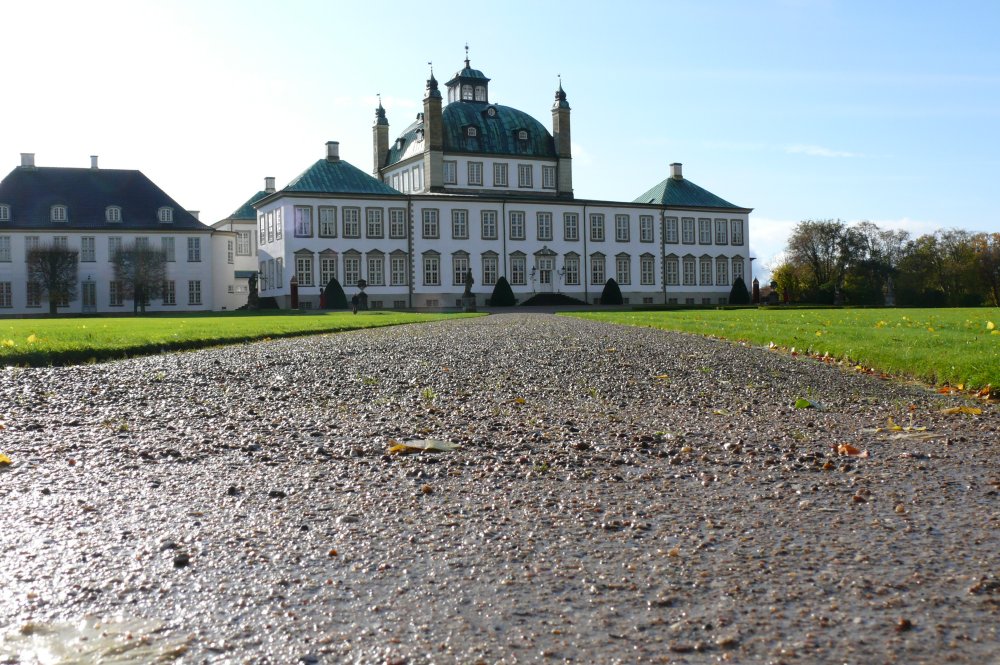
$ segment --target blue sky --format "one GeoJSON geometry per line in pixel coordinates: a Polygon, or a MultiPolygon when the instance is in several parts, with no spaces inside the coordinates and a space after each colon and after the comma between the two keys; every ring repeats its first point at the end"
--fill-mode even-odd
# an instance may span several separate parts
{"type": "Polygon", "coordinates": [[[686,177],[737,205],[752,207],[750,235],[758,273],[783,247],[789,230],[800,219],[868,220],[917,234],[944,227],[1000,231],[992,197],[1000,164],[999,2],[852,2],[796,0],[600,3],[590,7],[577,2],[434,3],[433,16],[411,3],[193,1],[60,2],[0,3],[6,100],[0,107],[0,157],[13,169],[21,152],[34,152],[39,166],[89,166],[89,155],[100,155],[101,167],[141,169],[186,208],[198,209],[208,224],[226,216],[274,175],[280,187],[323,155],[326,140],[340,140],[342,157],[366,170],[371,170],[371,130],[376,94],[381,92],[394,133],[403,129],[419,111],[430,60],[442,82],[461,67],[467,41],[473,66],[491,76],[491,100],[527,111],[550,127],[550,106],[560,73],[573,110],[574,180],[577,197],[629,201],[667,176],[670,162],[683,162],[686,177]]]}

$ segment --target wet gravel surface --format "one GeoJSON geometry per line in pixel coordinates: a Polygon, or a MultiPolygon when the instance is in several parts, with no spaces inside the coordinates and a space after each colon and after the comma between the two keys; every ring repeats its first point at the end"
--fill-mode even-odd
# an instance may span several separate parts
{"type": "Polygon", "coordinates": [[[28,639],[49,632],[65,642],[80,618],[133,626],[121,640],[141,640],[148,650],[122,659],[273,663],[758,662],[765,663],[1000,662],[1000,465],[997,405],[985,403],[983,415],[942,415],[941,409],[970,402],[809,360],[691,336],[534,314],[509,315],[278,341],[70,368],[0,370],[0,447],[14,462],[0,471],[0,664],[37,662],[28,639]],[[453,452],[389,455],[391,442],[430,438],[460,444],[453,452]],[[837,455],[840,443],[868,452],[868,457],[837,455]],[[799,396],[822,404],[822,410],[792,408],[799,396]],[[900,425],[928,428],[882,432],[890,416],[900,425]]]}

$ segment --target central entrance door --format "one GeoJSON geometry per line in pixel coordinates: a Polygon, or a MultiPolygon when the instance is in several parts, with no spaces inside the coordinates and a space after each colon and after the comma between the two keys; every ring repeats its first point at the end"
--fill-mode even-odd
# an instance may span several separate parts
{"type": "Polygon", "coordinates": [[[537,257],[537,265],[539,273],[539,290],[543,292],[553,292],[553,287],[554,259],[551,257],[537,257]]]}

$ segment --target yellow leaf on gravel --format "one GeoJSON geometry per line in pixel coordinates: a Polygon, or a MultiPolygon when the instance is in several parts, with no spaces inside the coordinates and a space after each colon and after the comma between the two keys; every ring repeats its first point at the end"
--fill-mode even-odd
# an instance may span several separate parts
{"type": "Polygon", "coordinates": [[[458,445],[450,442],[433,439],[422,439],[402,442],[390,440],[389,454],[407,454],[421,452],[449,452],[458,449],[458,445]]]}
{"type": "Polygon", "coordinates": [[[657,375],[653,376],[654,379],[658,379],[663,380],[669,379],[669,375],[667,374],[659,374],[661,375],[657,375]]]}
{"type": "Polygon", "coordinates": [[[723,409],[713,409],[713,414],[721,416],[727,416],[732,415],[727,410],[723,409]]]}
{"type": "Polygon", "coordinates": [[[526,403],[526,399],[522,397],[518,397],[513,400],[514,404],[522,405],[526,403]]]}
{"type": "Polygon", "coordinates": [[[982,409],[976,407],[960,406],[956,407],[941,409],[940,413],[948,415],[960,414],[977,415],[982,415],[982,409]]]}
{"type": "Polygon", "coordinates": [[[11,459],[4,453],[0,452],[0,466],[6,466],[12,463],[11,459]]]}

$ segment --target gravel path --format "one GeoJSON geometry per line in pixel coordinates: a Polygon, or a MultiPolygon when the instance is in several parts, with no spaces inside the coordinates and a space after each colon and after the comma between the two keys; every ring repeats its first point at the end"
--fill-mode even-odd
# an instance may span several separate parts
{"type": "Polygon", "coordinates": [[[982,416],[940,414],[941,409],[969,402],[808,360],[691,336],[535,314],[508,315],[269,342],[73,368],[0,370],[0,446],[15,462],[0,471],[0,663],[50,662],[36,654],[88,636],[73,648],[103,662],[401,663],[630,662],[893,663],[1000,663],[1000,483],[998,406],[985,404],[982,416]],[[461,449],[437,454],[388,455],[390,442],[424,438],[455,442],[461,449]],[[923,430],[879,431],[890,417],[923,430]],[[838,444],[850,444],[870,456],[837,456],[838,444]],[[823,410],[792,408],[799,396],[821,403],[823,410]]]}

